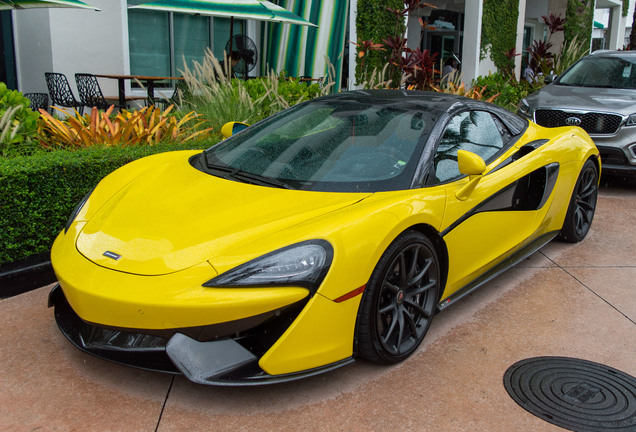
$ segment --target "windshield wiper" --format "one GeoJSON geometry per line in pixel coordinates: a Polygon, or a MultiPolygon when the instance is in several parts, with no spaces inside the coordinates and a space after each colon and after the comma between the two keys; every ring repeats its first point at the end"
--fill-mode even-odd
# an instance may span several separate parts
{"type": "Polygon", "coordinates": [[[265,186],[269,186],[286,189],[296,189],[286,183],[279,180],[255,174],[228,166],[215,164],[209,162],[206,153],[205,157],[206,161],[206,167],[211,170],[223,173],[225,175],[220,177],[228,179],[241,181],[241,182],[265,186]]]}

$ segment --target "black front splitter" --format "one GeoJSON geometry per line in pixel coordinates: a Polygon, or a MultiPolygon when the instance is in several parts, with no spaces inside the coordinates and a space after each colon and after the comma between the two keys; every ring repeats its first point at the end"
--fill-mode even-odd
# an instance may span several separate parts
{"type": "Polygon", "coordinates": [[[49,294],[49,306],[54,306],[56,322],[64,336],[75,346],[82,351],[100,358],[114,362],[147,370],[175,374],[182,373],[190,380],[200,384],[226,386],[250,386],[285,382],[305,378],[332,370],[354,362],[352,357],[331,364],[308,370],[282,375],[269,375],[258,366],[258,357],[231,338],[227,338],[202,342],[180,333],[175,333],[170,339],[139,332],[108,328],[85,322],[77,315],[68,302],[58,283],[49,294]]]}

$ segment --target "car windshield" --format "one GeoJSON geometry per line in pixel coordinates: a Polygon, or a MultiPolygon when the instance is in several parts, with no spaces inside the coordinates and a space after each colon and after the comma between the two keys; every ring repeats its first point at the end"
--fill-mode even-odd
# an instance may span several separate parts
{"type": "Polygon", "coordinates": [[[199,161],[198,168],[214,175],[240,181],[270,186],[309,190],[359,192],[369,192],[405,189],[409,188],[423,147],[433,125],[433,113],[417,108],[410,108],[403,102],[371,103],[336,98],[311,101],[291,108],[261,122],[205,151],[199,161]]]}
{"type": "Polygon", "coordinates": [[[557,80],[556,84],[568,86],[607,88],[636,89],[636,57],[632,58],[608,57],[596,57],[592,55],[581,60],[557,80]]]}

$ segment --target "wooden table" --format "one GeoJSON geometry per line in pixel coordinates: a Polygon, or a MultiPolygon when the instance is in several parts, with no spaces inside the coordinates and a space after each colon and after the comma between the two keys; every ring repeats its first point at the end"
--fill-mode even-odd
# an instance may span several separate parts
{"type": "Polygon", "coordinates": [[[114,79],[118,80],[119,106],[125,106],[126,99],[125,90],[125,80],[137,80],[146,86],[149,103],[154,103],[154,84],[156,81],[175,80],[182,80],[184,77],[173,77],[155,76],[133,75],[102,74],[93,74],[94,76],[103,78],[114,79]]]}

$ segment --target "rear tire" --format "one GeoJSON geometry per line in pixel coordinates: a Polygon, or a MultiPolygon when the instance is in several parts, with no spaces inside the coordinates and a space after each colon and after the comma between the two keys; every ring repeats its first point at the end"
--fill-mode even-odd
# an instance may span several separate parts
{"type": "Polygon", "coordinates": [[[574,189],[562,229],[559,238],[564,241],[572,243],[577,243],[585,238],[591,226],[595,211],[598,193],[598,169],[593,161],[588,159],[583,166],[574,189]]]}
{"type": "Polygon", "coordinates": [[[432,242],[424,235],[418,231],[410,230],[404,232],[394,240],[381,257],[369,280],[361,302],[356,331],[357,355],[374,363],[389,364],[398,363],[411,355],[421,343],[431,323],[439,297],[440,283],[440,270],[438,258],[432,242]]]}

